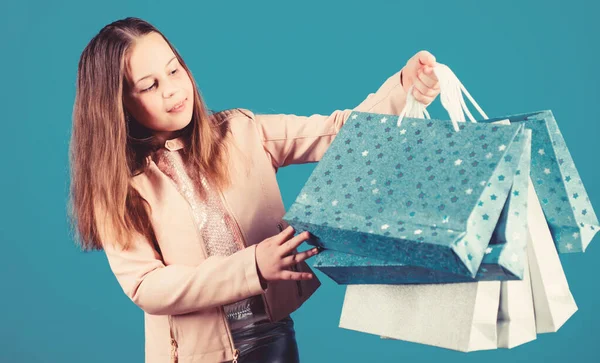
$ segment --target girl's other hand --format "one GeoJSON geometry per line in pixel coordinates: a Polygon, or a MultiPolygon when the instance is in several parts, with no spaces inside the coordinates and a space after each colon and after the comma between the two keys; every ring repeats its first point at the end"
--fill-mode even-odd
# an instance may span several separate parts
{"type": "Polygon", "coordinates": [[[290,226],[278,234],[268,238],[259,243],[256,248],[256,261],[260,278],[265,281],[290,280],[308,280],[313,278],[313,274],[302,272],[291,271],[290,267],[311,257],[319,253],[319,249],[316,247],[306,251],[298,253],[294,253],[295,249],[310,237],[310,233],[306,231],[294,236],[294,228],[290,226]]]}

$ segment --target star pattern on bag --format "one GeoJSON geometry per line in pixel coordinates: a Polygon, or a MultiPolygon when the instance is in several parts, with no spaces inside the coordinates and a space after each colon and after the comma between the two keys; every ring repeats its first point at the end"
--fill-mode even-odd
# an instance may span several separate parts
{"type": "Polygon", "coordinates": [[[488,125],[463,125],[460,132],[471,135],[467,140],[452,129],[451,123],[442,124],[428,120],[405,121],[400,128],[396,126],[397,117],[355,112],[341,129],[314,171],[302,192],[308,195],[297,199],[288,212],[291,216],[299,205],[308,204],[315,206],[310,211],[304,210],[303,216],[295,214],[293,220],[297,223],[307,225],[334,223],[340,229],[364,233],[361,238],[377,235],[412,240],[416,243],[450,243],[471,263],[480,263],[487,246],[476,247],[489,239],[493,232],[501,210],[508,195],[519,156],[509,146],[515,131],[497,127],[488,125]],[[407,225],[424,226],[423,222],[436,220],[450,231],[440,235],[440,226],[406,229],[407,225]],[[483,229],[483,233],[462,236],[468,228],[483,229]],[[479,220],[469,220],[471,208],[478,208],[479,220]],[[442,144],[435,134],[443,135],[447,142],[442,144]],[[497,166],[503,167],[506,173],[496,173],[497,166]]]}

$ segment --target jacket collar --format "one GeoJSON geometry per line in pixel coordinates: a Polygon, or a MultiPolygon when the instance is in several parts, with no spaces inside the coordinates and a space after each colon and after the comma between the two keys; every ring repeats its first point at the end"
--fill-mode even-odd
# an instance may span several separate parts
{"type": "Polygon", "coordinates": [[[183,136],[166,140],[163,146],[165,148],[170,151],[174,151],[179,150],[183,148],[185,144],[185,141],[183,136]]]}

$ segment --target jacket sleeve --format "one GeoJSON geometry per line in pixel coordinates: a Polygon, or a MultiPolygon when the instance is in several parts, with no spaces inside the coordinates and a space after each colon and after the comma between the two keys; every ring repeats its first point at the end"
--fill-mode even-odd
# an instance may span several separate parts
{"type": "Polygon", "coordinates": [[[300,116],[289,114],[255,114],[254,119],[263,143],[264,148],[275,169],[292,164],[299,164],[319,161],[353,110],[383,114],[399,115],[405,103],[406,94],[400,82],[401,69],[385,81],[375,93],[371,93],[357,106],[353,109],[337,110],[329,115],[322,115],[314,114],[310,116],[300,116]]]}
{"type": "Polygon", "coordinates": [[[251,246],[229,256],[211,256],[196,266],[180,265],[164,265],[158,253],[145,237],[138,235],[128,249],[106,243],[104,248],[110,267],[126,295],[145,312],[156,315],[177,315],[218,306],[240,300],[263,292],[258,275],[255,257],[256,245],[251,246]]]}

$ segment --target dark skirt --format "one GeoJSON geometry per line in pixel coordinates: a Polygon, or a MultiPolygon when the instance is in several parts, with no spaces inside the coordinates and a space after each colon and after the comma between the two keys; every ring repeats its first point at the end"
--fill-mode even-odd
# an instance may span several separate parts
{"type": "Polygon", "coordinates": [[[289,316],[277,322],[269,322],[249,325],[232,333],[235,347],[239,350],[238,363],[299,363],[299,357],[298,348],[295,336],[294,323],[289,316]]]}

